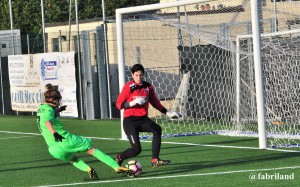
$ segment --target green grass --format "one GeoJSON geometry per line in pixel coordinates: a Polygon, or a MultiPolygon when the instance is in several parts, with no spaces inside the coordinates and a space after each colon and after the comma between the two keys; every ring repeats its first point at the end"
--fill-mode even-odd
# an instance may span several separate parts
{"type": "MultiPolygon", "coordinates": [[[[81,186],[85,185],[94,186],[107,186],[111,187],[130,186],[142,187],[181,186],[197,187],[200,186],[299,186],[298,182],[300,177],[300,156],[298,152],[288,152],[254,149],[225,147],[228,146],[249,147],[258,148],[258,141],[254,138],[228,137],[213,135],[190,137],[167,138],[163,139],[161,154],[161,158],[165,158],[173,160],[169,166],[152,169],[150,165],[151,155],[151,139],[143,140],[142,146],[143,150],[141,154],[136,158],[143,166],[143,173],[137,178],[129,178],[125,176],[116,175],[112,169],[95,159],[95,158],[83,153],[77,154],[90,165],[95,168],[100,178],[100,181],[93,182],[86,180],[88,175],[67,163],[52,158],[41,135],[27,134],[24,133],[39,133],[33,116],[25,117],[17,116],[0,116],[0,146],[1,150],[0,159],[0,186],[48,186],[52,185],[71,186],[81,186]],[[253,181],[249,180],[249,174],[260,175],[295,175],[293,180],[274,179],[264,180],[261,179],[253,181]],[[9,132],[24,132],[18,134],[9,132]]],[[[65,126],[72,133],[93,138],[93,145],[113,157],[119,152],[128,148],[129,144],[127,141],[119,140],[120,134],[120,120],[103,120],[87,121],[76,119],[62,119],[65,126]],[[99,139],[101,138],[111,138],[109,139],[99,139]]]]}

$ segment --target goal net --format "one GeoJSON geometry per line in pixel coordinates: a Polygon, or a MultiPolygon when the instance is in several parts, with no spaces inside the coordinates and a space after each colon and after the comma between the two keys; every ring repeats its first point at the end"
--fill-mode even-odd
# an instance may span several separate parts
{"type": "MultiPolygon", "coordinates": [[[[227,0],[205,1],[188,0],[186,1],[174,1],[171,7],[169,2],[117,10],[117,15],[121,15],[121,23],[116,22],[119,40],[118,49],[119,71],[125,70],[120,77],[120,83],[127,81],[131,78],[130,68],[137,63],[141,63],[145,68],[145,80],[152,84],[158,97],[166,108],[181,112],[184,116],[178,120],[170,120],[150,106],[149,115],[163,127],[163,136],[185,136],[215,134],[234,136],[258,137],[257,103],[254,62],[253,57],[253,43],[250,1],[238,0],[227,0]]],[[[259,1],[259,24],[261,33],[261,46],[265,102],[264,106],[266,113],[266,131],[268,146],[300,146],[299,123],[300,106],[299,102],[300,80],[299,74],[300,44],[300,2],[289,1],[279,2],[271,1],[259,1]]],[[[148,133],[141,136],[148,137],[148,133]]]]}

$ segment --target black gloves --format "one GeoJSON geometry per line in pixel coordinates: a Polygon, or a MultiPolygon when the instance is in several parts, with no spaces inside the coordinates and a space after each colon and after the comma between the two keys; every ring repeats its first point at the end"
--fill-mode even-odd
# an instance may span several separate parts
{"type": "Polygon", "coordinates": [[[67,107],[65,104],[64,106],[62,106],[58,109],[60,109],[60,112],[66,110],[66,106],[67,107]]]}
{"type": "Polygon", "coordinates": [[[62,139],[66,139],[65,138],[61,136],[61,135],[56,132],[54,133],[53,134],[53,135],[55,139],[56,142],[62,142],[62,139]]]}

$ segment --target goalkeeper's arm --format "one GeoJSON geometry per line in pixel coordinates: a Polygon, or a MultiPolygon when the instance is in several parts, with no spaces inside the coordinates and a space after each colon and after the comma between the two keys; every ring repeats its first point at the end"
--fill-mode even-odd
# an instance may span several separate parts
{"type": "Polygon", "coordinates": [[[163,113],[168,117],[172,119],[177,119],[182,117],[182,116],[179,112],[167,110],[164,106],[163,109],[160,111],[163,113]]]}
{"type": "Polygon", "coordinates": [[[179,112],[173,111],[167,111],[166,114],[169,118],[173,119],[177,119],[182,117],[182,116],[179,112]]]}
{"type": "Polygon", "coordinates": [[[164,107],[156,96],[152,87],[150,87],[149,90],[150,99],[149,101],[153,107],[160,111],[162,113],[166,115],[170,118],[175,119],[177,119],[183,116],[178,112],[172,111],[167,110],[165,107],[164,107]]]}
{"type": "Polygon", "coordinates": [[[141,97],[139,97],[130,102],[126,102],[123,104],[123,108],[128,108],[133,107],[137,105],[142,105],[146,103],[146,99],[141,97]]]}

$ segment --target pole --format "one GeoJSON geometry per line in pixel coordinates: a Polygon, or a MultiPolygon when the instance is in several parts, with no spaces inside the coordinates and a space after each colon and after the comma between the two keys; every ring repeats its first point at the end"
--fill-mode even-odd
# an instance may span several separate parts
{"type": "MultiPolygon", "coordinates": [[[[15,50],[14,37],[13,20],[12,5],[11,0],[9,0],[10,13],[10,17],[11,29],[12,45],[12,55],[15,55],[15,50]]],[[[18,111],[16,111],[17,116],[18,115],[18,111]]]]}
{"type": "MultiPolygon", "coordinates": [[[[120,14],[116,13],[116,24],[118,29],[117,30],[117,38],[118,56],[118,61],[119,79],[119,88],[120,92],[122,90],[125,83],[125,69],[124,52],[123,33],[122,14],[120,14]]],[[[127,137],[123,129],[123,115],[124,109],[122,109],[120,115],[121,113],[121,139],[126,140],[127,138],[127,137]]]]}
{"type": "Polygon", "coordinates": [[[58,37],[59,43],[59,52],[62,52],[62,39],[61,30],[59,30],[59,39],[58,37]]]}
{"type": "Polygon", "coordinates": [[[15,50],[14,37],[13,20],[12,5],[11,0],[9,0],[10,13],[10,17],[11,31],[12,46],[12,54],[15,55],[15,50]]]}
{"type": "Polygon", "coordinates": [[[27,53],[30,54],[30,45],[29,34],[27,34],[27,53]]]}
{"type": "Polygon", "coordinates": [[[258,6],[259,0],[251,0],[251,16],[252,20],[253,40],[253,55],[255,71],[256,97],[257,95],[256,101],[257,99],[257,114],[258,122],[259,144],[259,148],[261,149],[265,149],[267,145],[266,131],[265,116],[265,101],[263,87],[264,89],[263,80],[262,62],[261,55],[261,44],[260,27],[259,20],[260,22],[259,15],[259,10],[258,6]]]}
{"type": "Polygon", "coordinates": [[[45,32],[45,27],[44,12],[44,4],[43,0],[41,0],[41,6],[42,20],[42,25],[43,35],[43,39],[44,53],[48,52],[46,51],[46,47],[45,32]]]}
{"type": "MultiPolygon", "coordinates": [[[[27,34],[27,54],[30,54],[30,45],[29,34],[27,34]]],[[[34,112],[32,112],[32,117],[34,114],[34,112]]],[[[30,56],[30,58],[34,58],[32,57],[30,56]]]]}
{"type": "Polygon", "coordinates": [[[72,8],[72,0],[69,0],[69,28],[68,43],[68,51],[70,51],[70,47],[71,33],[71,22],[72,8]]]}
{"type": "Polygon", "coordinates": [[[79,84],[80,100],[81,117],[81,119],[85,118],[83,116],[83,102],[82,85],[82,78],[81,61],[81,53],[80,34],[79,26],[78,13],[78,4],[77,0],[75,0],[75,9],[76,17],[77,33],[77,38],[78,54],[78,63],[79,79],[79,84]]]}
{"type": "Polygon", "coordinates": [[[5,115],[5,111],[4,98],[4,93],[3,82],[3,78],[2,63],[2,58],[1,60],[2,56],[1,53],[2,49],[0,45],[0,69],[1,77],[0,75],[1,87],[1,92],[2,106],[2,114],[5,115]]]}
{"type": "Polygon", "coordinates": [[[236,51],[237,49],[236,56],[236,120],[238,128],[239,131],[240,129],[240,44],[239,37],[237,37],[236,42],[236,51]]]}
{"type": "Polygon", "coordinates": [[[104,33],[104,41],[105,55],[105,59],[107,75],[108,94],[108,104],[109,118],[112,119],[112,113],[111,104],[110,81],[110,69],[109,60],[108,45],[107,40],[108,42],[107,35],[107,22],[105,12],[105,0],[102,0],[102,11],[103,15],[104,33]]]}
{"type": "Polygon", "coordinates": [[[275,16],[274,20],[275,18],[274,23],[274,32],[277,32],[277,5],[276,0],[273,0],[274,4],[273,2],[274,8],[274,12],[275,16]]]}

